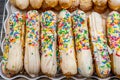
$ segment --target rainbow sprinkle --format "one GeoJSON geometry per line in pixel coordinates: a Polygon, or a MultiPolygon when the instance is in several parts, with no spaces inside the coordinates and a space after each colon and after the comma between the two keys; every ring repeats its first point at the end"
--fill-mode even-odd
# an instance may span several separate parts
{"type": "Polygon", "coordinates": [[[10,30],[8,34],[6,34],[5,43],[5,47],[3,48],[5,48],[3,56],[3,60],[7,60],[8,56],[9,48],[10,48],[13,46],[11,45],[17,43],[18,40],[21,40],[22,36],[21,37],[22,33],[22,26],[23,28],[25,24],[25,20],[22,18],[24,17],[20,12],[16,12],[12,14],[9,19],[9,28],[10,30]]]}
{"type": "Polygon", "coordinates": [[[53,56],[53,55],[54,49],[55,51],[53,44],[54,46],[54,42],[56,46],[56,38],[57,38],[56,34],[56,30],[57,24],[56,26],[57,21],[56,18],[57,20],[56,14],[54,12],[50,11],[45,11],[47,12],[42,13],[41,20],[41,27],[42,25],[41,30],[41,39],[42,53],[46,53],[47,49],[48,50],[50,51],[45,55],[48,56],[46,55],[53,56]]]}
{"type": "MultiPolygon", "coordinates": [[[[118,51],[120,50],[120,14],[116,12],[113,12],[113,14],[109,15],[107,19],[107,26],[108,38],[110,45],[110,46],[113,50],[118,51]]],[[[120,57],[120,54],[117,54],[117,51],[115,54],[119,57],[120,57]]]]}
{"type": "Polygon", "coordinates": [[[88,31],[86,17],[84,16],[86,16],[84,12],[82,11],[77,10],[75,11],[74,11],[72,16],[73,24],[73,32],[75,39],[75,41],[76,51],[79,52],[83,49],[87,49],[86,50],[90,49],[89,40],[88,35],[88,31]]]}
{"type": "Polygon", "coordinates": [[[36,10],[33,10],[29,11],[26,15],[26,19],[27,17],[26,22],[26,43],[27,41],[29,45],[32,46],[39,46],[39,42],[38,44],[39,40],[39,34],[40,36],[39,32],[40,30],[38,29],[41,29],[36,27],[40,27],[39,20],[39,14],[36,10]]]}
{"type": "MultiPolygon", "coordinates": [[[[107,40],[104,32],[103,26],[95,26],[99,24],[97,23],[93,23],[92,21],[90,22],[94,24],[90,26],[91,30],[90,28],[91,32],[90,30],[91,34],[91,39],[93,50],[94,57],[97,67],[99,71],[98,73],[101,74],[101,77],[105,77],[108,76],[111,70],[110,60],[109,53],[109,49],[107,44],[107,40]],[[98,29],[101,28],[100,30],[98,29]],[[98,27],[100,28],[97,28],[98,27]]],[[[90,17],[91,17],[90,20],[92,20],[92,18],[97,17],[95,15],[97,14],[98,15],[102,18],[100,14],[93,12],[90,17]]]]}
{"type": "MultiPolygon", "coordinates": [[[[22,40],[23,36],[22,38],[22,28],[24,27],[25,23],[24,17],[20,12],[16,12],[12,14],[11,15],[9,18],[9,27],[8,25],[9,30],[8,28],[9,32],[8,30],[9,33],[6,34],[5,39],[4,50],[5,48],[4,53],[2,59],[3,60],[2,64],[2,68],[3,66],[7,76],[10,76],[11,75],[10,70],[9,72],[6,68],[6,66],[8,59],[8,57],[9,49],[12,48],[12,44],[15,44],[21,40],[22,40]]],[[[13,67],[14,69],[14,66],[13,67]]]]}
{"type": "MultiPolygon", "coordinates": [[[[26,21],[23,20],[23,16],[18,12],[14,13],[10,16],[9,23],[10,30],[9,39],[10,44],[18,42],[16,41],[21,39],[22,30],[22,27],[25,27],[22,25],[26,24],[24,22],[26,21]]],[[[11,47],[12,47],[12,46],[11,45],[11,47]]]]}
{"type": "Polygon", "coordinates": [[[100,67],[101,74],[107,74],[110,73],[110,68],[111,68],[109,55],[107,45],[106,39],[104,34],[102,33],[104,32],[96,32],[100,35],[96,37],[93,36],[92,39],[93,39],[92,42],[95,47],[94,48],[94,54],[97,62],[101,64],[100,65],[99,69],[100,67]],[[101,58],[100,57],[98,58],[98,53],[99,54],[101,55],[101,58]],[[101,63],[99,60],[100,58],[101,60],[101,63]],[[99,59],[97,61],[97,58],[99,59]],[[107,72],[108,73],[106,73],[106,72],[107,72]]]}
{"type": "MultiPolygon", "coordinates": [[[[58,41],[59,47],[59,51],[65,51],[66,52],[73,47],[74,47],[74,45],[72,31],[71,24],[72,26],[71,21],[71,14],[66,10],[62,10],[61,13],[64,12],[65,14],[64,18],[59,18],[58,25],[58,33],[57,31],[58,35],[58,39],[59,43],[58,41]],[[72,44],[71,42],[72,40],[72,44]]],[[[73,51],[71,50],[70,50],[71,52],[73,51]]]]}

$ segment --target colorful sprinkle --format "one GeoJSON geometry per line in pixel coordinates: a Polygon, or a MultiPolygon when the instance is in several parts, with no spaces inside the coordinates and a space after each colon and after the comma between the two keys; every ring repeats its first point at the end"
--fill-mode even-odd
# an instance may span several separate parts
{"type": "Polygon", "coordinates": [[[73,42],[73,38],[71,24],[71,15],[67,10],[63,10],[59,13],[62,14],[63,12],[64,16],[60,17],[59,16],[58,25],[58,33],[57,31],[58,35],[58,39],[59,43],[58,41],[59,47],[59,52],[63,51],[68,52],[69,48],[70,45],[72,47],[69,49],[73,48],[74,44],[73,42]]]}
{"type": "MultiPolygon", "coordinates": [[[[109,45],[107,45],[107,41],[104,31],[103,26],[95,26],[100,24],[96,23],[95,25],[95,22],[93,26],[91,25],[90,29],[91,27],[90,31],[91,29],[90,33],[91,31],[91,40],[93,48],[93,52],[96,63],[98,66],[99,70],[101,74],[102,75],[107,74],[108,76],[108,72],[109,74],[111,70],[110,63],[110,59],[108,50],[109,50],[107,46],[109,45]],[[97,28],[98,27],[100,28],[97,28]]],[[[92,17],[94,14],[90,16],[90,19],[94,18],[92,17]]],[[[100,14],[96,13],[96,14],[101,16],[100,14]]],[[[102,16],[101,18],[102,21],[102,16]]],[[[94,17],[96,17],[95,15],[94,17]]]]}
{"type": "Polygon", "coordinates": [[[26,40],[27,38],[26,42],[31,46],[39,46],[39,30],[40,32],[39,28],[40,30],[39,26],[40,28],[39,19],[39,14],[36,10],[33,10],[29,11],[26,15],[27,19],[26,20],[26,40]]]}
{"type": "Polygon", "coordinates": [[[75,39],[75,43],[76,51],[78,52],[82,50],[83,49],[88,49],[86,50],[90,49],[89,40],[88,36],[88,32],[87,23],[86,24],[87,20],[86,22],[86,16],[84,12],[82,11],[77,10],[75,11],[74,11],[72,16],[73,26],[73,32],[75,39]]]}
{"type": "Polygon", "coordinates": [[[55,51],[54,46],[55,44],[56,46],[56,36],[57,38],[56,34],[56,30],[57,24],[56,26],[57,21],[56,18],[57,20],[56,14],[54,12],[50,11],[45,11],[47,12],[42,13],[41,18],[41,27],[42,25],[41,30],[41,42],[42,46],[41,44],[42,48],[42,53],[45,53],[47,55],[52,56],[54,53],[54,49],[55,51]],[[49,52],[50,53],[46,53],[46,51],[47,49],[49,52]]]}
{"type": "Polygon", "coordinates": [[[111,12],[113,13],[109,15],[107,19],[107,30],[108,34],[107,32],[108,39],[110,46],[110,48],[114,50],[115,51],[116,51],[114,54],[116,54],[116,56],[120,57],[120,54],[118,53],[117,52],[119,49],[120,51],[120,14],[116,12],[111,12]]]}
{"type": "Polygon", "coordinates": [[[10,16],[9,22],[10,26],[10,31],[9,35],[10,33],[9,37],[9,41],[12,45],[12,43],[16,43],[16,41],[21,39],[22,27],[25,23],[24,22],[26,21],[23,20],[23,16],[18,12],[14,13],[10,16]]]}

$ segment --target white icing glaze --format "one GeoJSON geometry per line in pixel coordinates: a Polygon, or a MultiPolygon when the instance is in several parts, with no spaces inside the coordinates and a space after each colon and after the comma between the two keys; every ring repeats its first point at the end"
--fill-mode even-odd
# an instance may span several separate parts
{"type": "Polygon", "coordinates": [[[8,57],[8,61],[7,66],[6,66],[8,70],[13,71],[15,71],[17,74],[23,67],[23,55],[22,50],[23,52],[22,48],[22,44],[20,40],[19,40],[14,44],[9,44],[12,46],[9,50],[8,57]]]}
{"type": "MultiPolygon", "coordinates": [[[[116,53],[114,53],[113,54],[113,60],[114,72],[118,75],[120,75],[120,63],[119,65],[120,61],[120,57],[116,56],[116,53]]],[[[119,54],[120,54],[120,49],[117,53],[119,54]]]]}
{"type": "Polygon", "coordinates": [[[81,74],[86,77],[88,77],[92,75],[93,74],[93,70],[92,59],[91,51],[89,50],[83,50],[79,53],[77,53],[78,67],[79,69],[80,67],[80,72],[78,68],[78,70],[80,73],[81,74]]]}
{"type": "Polygon", "coordinates": [[[34,47],[27,45],[27,42],[26,44],[25,52],[24,63],[25,69],[28,74],[32,77],[38,76],[39,72],[40,72],[40,60],[39,47],[34,47]],[[33,54],[31,53],[34,52],[33,54]]]}

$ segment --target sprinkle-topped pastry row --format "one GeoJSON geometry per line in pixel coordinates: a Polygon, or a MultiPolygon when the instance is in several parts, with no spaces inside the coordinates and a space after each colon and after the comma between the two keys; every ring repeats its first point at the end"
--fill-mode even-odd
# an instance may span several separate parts
{"type": "Polygon", "coordinates": [[[92,12],[87,19],[87,17],[86,13],[80,10],[77,10],[72,13],[66,10],[62,10],[58,15],[54,12],[50,10],[44,12],[40,15],[38,11],[34,10],[30,10],[25,15],[19,12],[14,13],[9,17],[7,29],[6,42],[3,59],[2,68],[3,73],[9,77],[11,77],[23,71],[23,69],[32,77],[36,77],[40,75],[40,73],[42,73],[52,77],[56,75],[58,71],[57,67],[61,67],[60,68],[64,76],[70,77],[77,74],[78,70],[79,74],[85,77],[89,77],[93,75],[94,71],[96,72],[99,77],[104,78],[109,76],[111,69],[112,69],[114,73],[118,76],[120,75],[119,70],[120,67],[118,63],[120,62],[120,15],[118,12],[114,11],[110,13],[107,19],[107,39],[106,37],[103,24],[102,17],[99,13],[93,12],[92,12]],[[59,66],[57,60],[61,62],[59,66]],[[95,65],[95,70],[94,67],[94,63],[95,65]],[[107,41],[108,38],[108,43],[107,41]]]}

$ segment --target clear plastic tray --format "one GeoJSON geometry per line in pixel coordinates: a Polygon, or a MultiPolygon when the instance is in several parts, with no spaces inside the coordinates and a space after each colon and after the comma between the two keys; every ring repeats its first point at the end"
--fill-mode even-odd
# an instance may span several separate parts
{"type": "MultiPolygon", "coordinates": [[[[62,80],[60,79],[65,80],[67,79],[67,78],[61,74],[56,74],[56,76],[54,78],[48,77],[45,75],[41,75],[38,77],[32,78],[26,74],[19,74],[13,77],[9,78],[8,78],[3,74],[2,70],[1,65],[3,61],[3,59],[0,64],[0,73],[1,77],[5,79],[6,80],[10,80],[18,78],[24,78],[30,80],[44,79],[42,80],[46,79],[44,80],[50,80],[48,79],[52,80],[50,79],[55,80],[62,80]]],[[[15,7],[10,4],[9,0],[8,0],[6,4],[5,8],[7,12],[7,17],[4,21],[3,27],[1,28],[3,28],[1,32],[3,35],[4,33],[2,32],[5,32],[6,35],[6,30],[7,20],[10,15],[14,12],[19,11],[19,10],[15,8],[15,7]]],[[[115,79],[116,80],[120,80],[115,76],[110,76],[107,78],[103,79],[99,78],[95,75],[94,75],[89,78],[82,77],[81,75],[76,75],[70,78],[72,79],[69,80],[111,80],[115,79]]],[[[2,40],[1,38],[1,48],[3,54],[4,51],[5,38],[5,36],[2,40]]],[[[108,13],[107,11],[105,14],[108,13]]]]}

